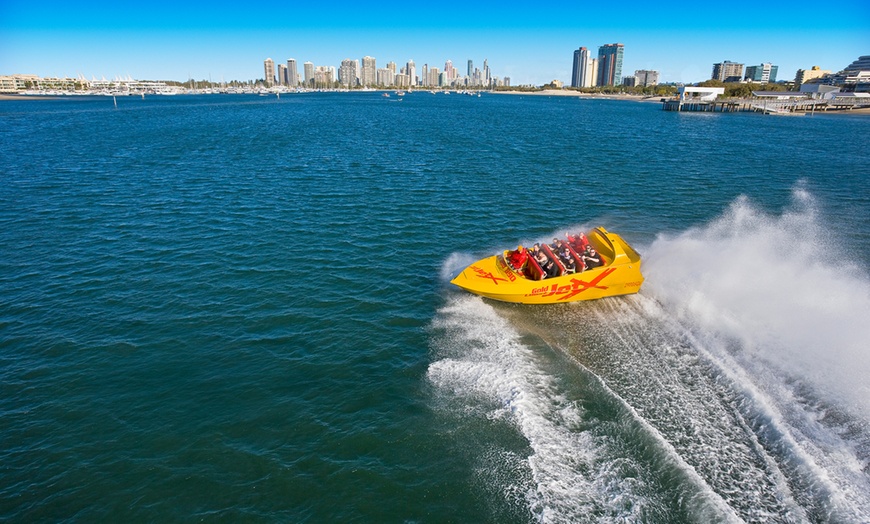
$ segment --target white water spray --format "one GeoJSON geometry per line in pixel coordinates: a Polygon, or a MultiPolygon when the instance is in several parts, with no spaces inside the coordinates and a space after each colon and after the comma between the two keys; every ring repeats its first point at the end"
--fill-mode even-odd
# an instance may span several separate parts
{"type": "Polygon", "coordinates": [[[805,190],[796,189],[792,207],[780,216],[771,216],[756,209],[746,197],[736,200],[723,216],[704,227],[692,229],[673,237],[660,236],[645,253],[646,292],[661,301],[668,310],[709,337],[725,337],[739,341],[740,350],[753,360],[764,361],[785,373],[808,382],[826,397],[870,421],[870,326],[870,278],[844,256],[844,250],[831,231],[821,226],[814,200],[805,190]]]}

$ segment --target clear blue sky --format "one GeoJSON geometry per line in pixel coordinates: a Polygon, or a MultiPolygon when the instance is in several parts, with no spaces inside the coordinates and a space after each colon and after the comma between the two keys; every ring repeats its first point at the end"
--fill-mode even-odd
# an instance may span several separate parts
{"type": "Polygon", "coordinates": [[[263,0],[225,3],[194,0],[131,2],[95,0],[83,2],[0,0],[0,74],[35,74],[41,76],[127,77],[157,80],[245,80],[262,78],[265,57],[284,64],[288,59],[338,67],[342,59],[374,56],[380,68],[391,60],[402,66],[409,60],[441,68],[449,58],[463,72],[470,58],[478,68],[486,57],[495,76],[510,76],[513,84],[541,84],[554,80],[570,81],[573,51],[582,45],[595,51],[602,44],[619,42],[625,45],[623,76],[637,69],[660,70],[662,82],[698,82],[709,78],[713,63],[729,59],[749,65],[771,62],[779,66],[778,79],[793,79],[796,70],[817,65],[837,72],[859,57],[870,54],[870,0],[744,2],[642,2],[613,0],[496,2],[485,0],[410,2],[315,1],[302,2],[263,0]]]}

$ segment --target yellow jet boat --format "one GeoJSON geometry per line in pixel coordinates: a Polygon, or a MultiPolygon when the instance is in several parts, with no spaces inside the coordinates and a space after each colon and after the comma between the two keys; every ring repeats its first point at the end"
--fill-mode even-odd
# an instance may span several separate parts
{"type": "Polygon", "coordinates": [[[528,304],[552,304],[638,293],[644,279],[640,271],[641,261],[640,255],[618,235],[599,227],[590,231],[588,235],[569,236],[567,242],[558,241],[557,250],[545,244],[539,246],[545,257],[539,255],[524,257],[521,265],[517,268],[517,253],[525,250],[521,247],[516,251],[506,250],[501,254],[482,259],[470,265],[452,279],[451,283],[474,294],[501,301],[528,304]]]}

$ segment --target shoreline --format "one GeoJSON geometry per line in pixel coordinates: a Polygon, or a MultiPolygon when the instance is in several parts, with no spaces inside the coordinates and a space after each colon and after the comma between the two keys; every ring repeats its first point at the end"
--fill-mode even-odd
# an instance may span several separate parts
{"type": "Polygon", "coordinates": [[[535,91],[492,91],[487,93],[498,94],[540,96],[554,96],[569,97],[586,98],[600,100],[624,100],[642,102],[660,102],[662,95],[656,95],[610,94],[586,93],[570,90],[565,90],[547,89],[549,90],[535,91]]]}
{"type": "MultiPolygon", "coordinates": [[[[610,94],[586,93],[569,90],[558,90],[550,89],[539,91],[486,91],[487,94],[516,96],[518,95],[571,97],[592,100],[616,100],[646,103],[661,103],[661,98],[669,98],[658,95],[610,94]]],[[[835,115],[870,115],[870,107],[844,108],[830,108],[813,112],[807,111],[796,111],[788,114],[793,116],[814,114],[835,115]]],[[[67,96],[32,94],[20,94],[0,93],[0,101],[47,100],[55,100],[71,97],[67,96]]],[[[95,94],[80,94],[75,96],[103,96],[95,94]]],[[[390,93],[393,89],[376,90],[390,93]]]]}

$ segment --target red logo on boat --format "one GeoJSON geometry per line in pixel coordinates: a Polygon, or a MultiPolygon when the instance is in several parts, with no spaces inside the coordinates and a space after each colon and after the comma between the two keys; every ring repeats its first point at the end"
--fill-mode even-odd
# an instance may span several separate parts
{"type": "Polygon", "coordinates": [[[507,282],[507,279],[496,277],[492,272],[486,271],[482,269],[475,266],[471,266],[471,269],[475,271],[480,278],[487,278],[492,280],[496,286],[498,284],[498,280],[507,282]]]}
{"type": "Polygon", "coordinates": [[[554,283],[551,287],[538,288],[534,289],[530,295],[536,295],[548,297],[555,295],[565,295],[558,298],[561,301],[566,300],[590,288],[607,289],[608,286],[598,285],[602,280],[616,270],[616,268],[608,268],[589,282],[584,281],[577,278],[570,279],[571,285],[560,286],[554,283]]]}
{"type": "Polygon", "coordinates": [[[572,285],[571,292],[567,295],[558,299],[560,300],[565,300],[582,292],[590,288],[607,289],[607,286],[601,286],[597,284],[610,274],[616,270],[616,268],[609,268],[590,282],[585,282],[575,278],[571,279],[572,285]]]}

